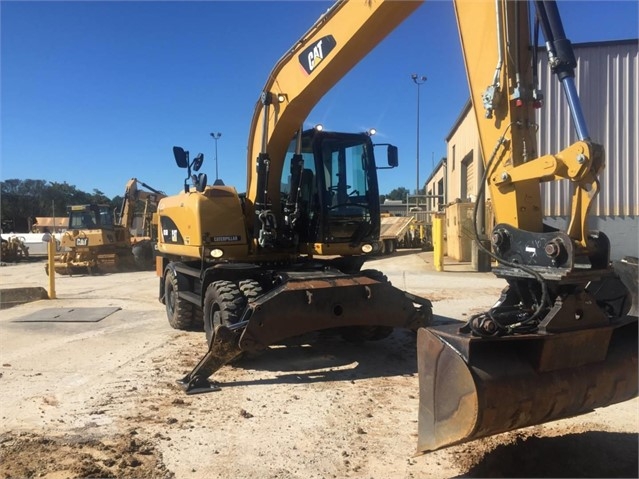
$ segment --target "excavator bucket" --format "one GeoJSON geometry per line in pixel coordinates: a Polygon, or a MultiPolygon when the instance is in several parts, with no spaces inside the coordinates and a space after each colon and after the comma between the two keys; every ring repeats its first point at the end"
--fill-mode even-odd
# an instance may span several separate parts
{"type": "Polygon", "coordinates": [[[638,391],[637,356],[637,318],[626,316],[615,325],[551,334],[527,334],[488,339],[460,333],[459,326],[453,324],[419,329],[417,338],[420,397],[418,437],[418,452],[425,452],[491,435],[581,414],[635,397],[638,391]]]}
{"type": "MultiPolygon", "coordinates": [[[[626,288],[629,292],[631,299],[631,305],[627,315],[638,317],[639,315],[639,302],[638,298],[639,288],[639,280],[638,276],[639,266],[639,259],[636,257],[627,256],[613,263],[614,270],[626,288]]],[[[618,290],[616,290],[617,296],[618,294],[618,290]]]]}

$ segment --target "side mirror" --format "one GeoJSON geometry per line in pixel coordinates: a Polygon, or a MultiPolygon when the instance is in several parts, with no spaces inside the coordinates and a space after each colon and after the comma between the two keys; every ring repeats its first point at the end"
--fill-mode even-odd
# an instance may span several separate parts
{"type": "Polygon", "coordinates": [[[397,146],[392,145],[388,145],[387,154],[388,164],[390,168],[394,168],[398,166],[399,162],[398,157],[398,150],[397,146]]]}
{"type": "Polygon", "coordinates": [[[201,167],[204,160],[204,157],[202,153],[199,153],[195,158],[193,161],[192,166],[193,171],[198,172],[201,167]]]}
{"type": "Polygon", "coordinates": [[[188,168],[189,164],[188,156],[189,156],[187,151],[180,147],[174,145],[173,149],[173,153],[177,164],[179,168],[188,168]]]}

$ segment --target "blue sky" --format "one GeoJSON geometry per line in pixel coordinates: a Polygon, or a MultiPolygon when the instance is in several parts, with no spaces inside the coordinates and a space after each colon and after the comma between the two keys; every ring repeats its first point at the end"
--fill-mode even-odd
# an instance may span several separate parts
{"type": "MultiPolygon", "coordinates": [[[[123,194],[126,181],[132,176],[172,195],[182,188],[185,172],[175,166],[171,148],[178,144],[194,154],[205,153],[203,170],[212,182],[215,175],[215,145],[210,132],[222,132],[218,145],[219,177],[242,192],[246,187],[246,155],[247,137],[254,105],[274,64],[332,3],[321,1],[69,2],[0,1],[0,61],[1,179],[38,179],[69,183],[88,193],[97,188],[110,197],[123,194]]],[[[436,163],[445,155],[445,138],[469,95],[451,2],[427,1],[337,84],[311,112],[305,126],[323,123],[327,129],[339,131],[363,131],[374,126],[378,131],[377,142],[391,142],[399,147],[400,167],[394,170],[380,170],[380,194],[401,186],[414,190],[416,180],[416,86],[409,77],[412,72],[429,77],[420,89],[420,179],[422,184],[436,163]]],[[[638,1],[570,1],[558,2],[566,32],[572,43],[639,38],[638,1]]]]}

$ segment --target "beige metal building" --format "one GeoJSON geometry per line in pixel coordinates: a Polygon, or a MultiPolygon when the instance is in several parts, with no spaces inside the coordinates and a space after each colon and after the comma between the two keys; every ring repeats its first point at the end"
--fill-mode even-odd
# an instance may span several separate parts
{"type": "MultiPolygon", "coordinates": [[[[589,225],[591,229],[604,231],[611,240],[612,260],[626,255],[639,256],[639,179],[638,175],[639,135],[638,129],[639,113],[639,43],[636,39],[606,42],[575,44],[574,48],[577,59],[576,81],[591,139],[603,145],[606,151],[606,168],[600,176],[601,190],[591,214],[589,225]]],[[[425,185],[427,192],[436,191],[441,180],[445,180],[446,204],[446,233],[448,255],[460,261],[470,261],[470,247],[473,237],[472,212],[483,170],[475,117],[470,101],[465,106],[446,139],[447,145],[447,159],[439,164],[425,185]]],[[[539,57],[540,87],[545,96],[544,105],[537,114],[539,126],[538,145],[539,156],[558,152],[576,140],[569,110],[559,83],[550,72],[545,55],[539,57]]],[[[542,197],[547,224],[561,228],[566,228],[570,205],[570,185],[566,181],[549,183],[542,186],[542,197]]],[[[492,225],[489,197],[486,206],[486,222],[485,231],[490,232],[492,225]]]]}

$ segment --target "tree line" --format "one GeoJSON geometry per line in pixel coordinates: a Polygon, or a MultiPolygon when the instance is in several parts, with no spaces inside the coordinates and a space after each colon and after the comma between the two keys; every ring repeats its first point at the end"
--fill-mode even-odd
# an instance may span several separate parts
{"type": "MultiPolygon", "coordinates": [[[[380,195],[380,203],[383,204],[386,199],[391,200],[399,200],[406,201],[407,195],[411,193],[407,188],[403,187],[399,187],[394,189],[389,193],[380,195]]],[[[418,193],[423,194],[423,192],[421,191],[418,193]]]]}
{"type": "MultiPolygon", "coordinates": [[[[109,205],[113,209],[120,209],[123,199],[120,195],[110,199],[99,189],[95,189],[90,193],[80,190],[75,186],[65,182],[61,183],[30,179],[23,180],[17,179],[11,179],[0,182],[0,220],[3,231],[27,232],[31,225],[29,220],[38,217],[67,217],[67,206],[93,203],[109,205]]],[[[390,193],[380,195],[380,202],[383,203],[385,199],[398,200],[405,200],[409,190],[403,187],[393,189],[390,193]]]]}
{"type": "Polygon", "coordinates": [[[67,206],[93,203],[110,205],[113,209],[121,207],[123,197],[117,196],[111,199],[105,196],[103,192],[97,189],[90,193],[80,190],[75,186],[65,182],[61,183],[30,179],[23,180],[17,179],[10,179],[0,182],[0,219],[3,231],[27,232],[34,217],[67,217],[67,206]]]}

